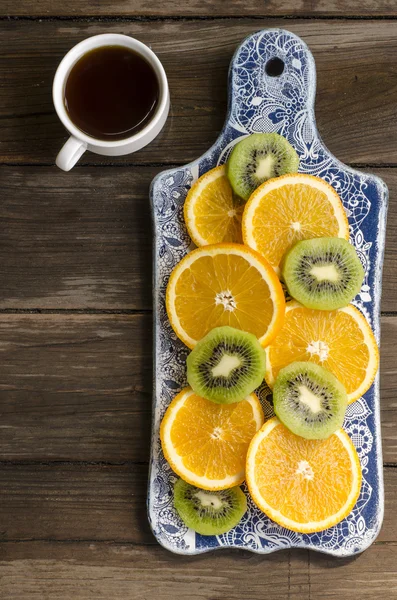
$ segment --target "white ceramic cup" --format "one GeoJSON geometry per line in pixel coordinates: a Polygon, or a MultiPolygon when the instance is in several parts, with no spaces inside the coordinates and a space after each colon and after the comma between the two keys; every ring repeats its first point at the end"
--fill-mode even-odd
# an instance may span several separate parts
{"type": "Polygon", "coordinates": [[[109,156],[118,156],[132,153],[146,146],[160,133],[167,119],[170,104],[168,82],[163,66],[154,52],[147,46],[141,42],[129,36],[118,34],[102,34],[85,39],[70,50],[65,56],[59,65],[53,81],[53,101],[57,114],[65,127],[71,135],[60,151],[56,159],[56,165],[65,171],[69,171],[77,162],[85,151],[89,150],[97,154],[109,156]],[[89,51],[96,48],[111,45],[123,46],[133,50],[145,58],[156,74],[159,84],[159,101],[155,113],[142,130],[127,138],[115,141],[103,141],[90,136],[81,131],[72,121],[69,117],[64,104],[64,93],[66,81],[73,66],[81,57],[89,51]]]}

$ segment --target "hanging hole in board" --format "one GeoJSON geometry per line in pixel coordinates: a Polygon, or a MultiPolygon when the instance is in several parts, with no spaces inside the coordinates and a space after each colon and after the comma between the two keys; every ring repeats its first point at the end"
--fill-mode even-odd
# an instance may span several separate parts
{"type": "Polygon", "coordinates": [[[265,71],[268,76],[272,77],[276,77],[280,76],[283,72],[285,67],[284,61],[278,57],[274,57],[270,59],[266,63],[265,67],[265,71]]]}

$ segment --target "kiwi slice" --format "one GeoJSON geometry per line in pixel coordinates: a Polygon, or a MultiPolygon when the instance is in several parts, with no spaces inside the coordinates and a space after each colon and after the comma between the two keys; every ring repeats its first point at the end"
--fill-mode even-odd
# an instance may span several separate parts
{"type": "Polygon", "coordinates": [[[228,326],[222,326],[212,330],[201,340],[197,344],[187,358],[187,381],[196,394],[216,403],[225,404],[241,401],[262,383],[265,370],[265,352],[254,335],[228,326]]]}
{"type": "Polygon", "coordinates": [[[325,439],[342,426],[348,402],[346,390],[336,377],[326,369],[312,362],[294,362],[279,371],[273,390],[274,411],[282,423],[295,434],[307,439],[325,439]]]}
{"type": "Polygon", "coordinates": [[[239,486],[219,491],[209,491],[201,489],[187,483],[180,478],[175,484],[174,493],[174,504],[175,508],[185,525],[191,528],[198,533],[204,535],[220,535],[230,530],[238,524],[247,509],[247,501],[244,493],[239,486]]]}
{"type": "Polygon", "coordinates": [[[235,145],[227,163],[227,174],[234,192],[246,201],[257,187],[269,179],[290,173],[297,172],[299,165],[299,157],[295,150],[285,138],[276,133],[257,133],[248,136],[235,145]]]}
{"type": "Polygon", "coordinates": [[[325,237],[299,241],[287,253],[283,261],[282,270],[282,275],[290,295],[306,307],[321,310],[332,310],[347,306],[360,290],[364,277],[364,269],[354,247],[346,239],[325,237]]]}

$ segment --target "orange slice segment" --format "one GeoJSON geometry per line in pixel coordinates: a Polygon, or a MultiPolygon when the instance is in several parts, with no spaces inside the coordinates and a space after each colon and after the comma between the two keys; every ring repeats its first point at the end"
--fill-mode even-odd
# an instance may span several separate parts
{"type": "Polygon", "coordinates": [[[226,167],[222,165],[211,170],[200,177],[190,190],[186,198],[184,209],[185,222],[190,236],[194,243],[199,246],[224,242],[242,242],[241,221],[244,205],[243,200],[234,194],[226,174],[226,167]]]}
{"type": "Polygon", "coordinates": [[[166,297],[167,313],[174,331],[183,342],[191,348],[214,327],[226,325],[252,333],[256,336],[264,347],[277,333],[282,325],[285,307],[284,296],[281,285],[272,267],[257,253],[243,245],[235,244],[218,244],[210,246],[204,246],[189,253],[175,268],[170,277],[166,297]]]}
{"type": "Polygon", "coordinates": [[[246,478],[249,490],[255,504],[272,519],[284,527],[302,533],[310,533],[326,529],[341,521],[350,513],[358,498],[362,479],[360,463],[357,453],[348,435],[341,428],[327,440],[307,440],[295,435],[279,422],[277,418],[273,418],[265,424],[252,440],[247,455],[246,478]]]}
{"type": "Polygon", "coordinates": [[[369,389],[375,377],[379,363],[379,354],[377,344],[371,329],[362,313],[352,305],[333,311],[323,311],[306,308],[294,301],[287,303],[284,325],[276,338],[266,350],[267,358],[265,380],[272,387],[280,369],[295,361],[311,361],[319,364],[334,374],[344,386],[348,394],[349,403],[359,398],[369,389]]]}
{"type": "Polygon", "coordinates": [[[186,388],[174,398],[166,412],[161,425],[160,434],[163,452],[172,469],[183,479],[189,483],[203,489],[212,490],[224,489],[238,485],[244,480],[246,455],[250,441],[263,424],[264,416],[260,403],[255,394],[251,394],[244,400],[235,404],[219,405],[197,396],[191,388],[186,388]]]}
{"type": "Polygon", "coordinates": [[[243,214],[242,228],[244,243],[257,251],[267,259],[274,268],[278,269],[283,256],[288,249],[299,240],[321,237],[339,237],[349,240],[349,228],[345,210],[337,193],[330,185],[320,178],[304,174],[291,174],[269,180],[257,188],[248,201],[243,214]]]}

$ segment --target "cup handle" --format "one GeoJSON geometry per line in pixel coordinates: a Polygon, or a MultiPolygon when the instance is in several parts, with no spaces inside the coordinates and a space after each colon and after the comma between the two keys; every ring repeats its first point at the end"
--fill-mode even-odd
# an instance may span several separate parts
{"type": "Polygon", "coordinates": [[[58,154],[56,160],[56,165],[61,169],[65,171],[70,171],[80,158],[87,149],[87,144],[84,142],[79,140],[75,137],[71,136],[66,142],[58,154]]]}

